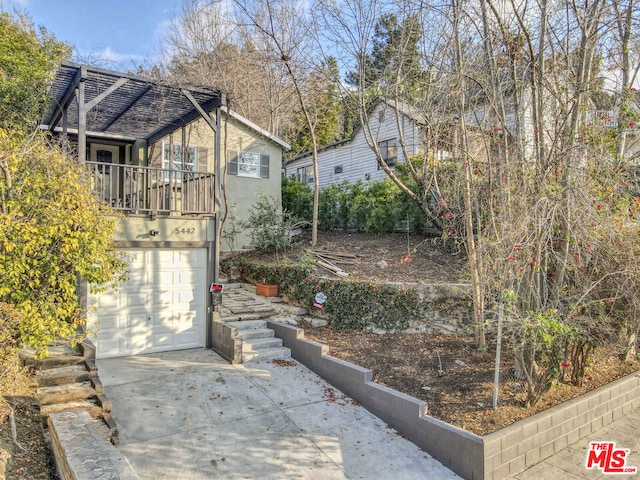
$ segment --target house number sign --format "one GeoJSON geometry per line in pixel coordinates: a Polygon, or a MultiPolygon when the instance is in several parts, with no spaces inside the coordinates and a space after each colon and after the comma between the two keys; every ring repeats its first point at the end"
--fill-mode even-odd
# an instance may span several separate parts
{"type": "Polygon", "coordinates": [[[196,229],[192,227],[190,228],[175,228],[174,230],[174,234],[179,235],[181,234],[186,235],[192,235],[196,233],[196,229]]]}

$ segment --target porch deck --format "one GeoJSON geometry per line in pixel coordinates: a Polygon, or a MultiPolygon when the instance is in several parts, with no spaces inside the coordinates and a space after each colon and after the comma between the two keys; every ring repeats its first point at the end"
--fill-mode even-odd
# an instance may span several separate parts
{"type": "Polygon", "coordinates": [[[215,214],[215,177],[214,173],[185,170],[166,169],[155,167],[115,164],[96,162],[86,162],[92,193],[100,200],[104,201],[114,209],[128,215],[181,215],[210,216],[215,214]]]}

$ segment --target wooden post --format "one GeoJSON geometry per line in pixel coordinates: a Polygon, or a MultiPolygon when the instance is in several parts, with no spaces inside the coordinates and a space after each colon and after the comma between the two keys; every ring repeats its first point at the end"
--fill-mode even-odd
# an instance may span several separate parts
{"type": "Polygon", "coordinates": [[[81,77],[78,86],[77,98],[78,108],[78,139],[77,143],[78,147],[78,162],[83,165],[86,161],[86,114],[85,91],[85,82],[87,78],[87,70],[85,66],[81,66],[81,77]]]}

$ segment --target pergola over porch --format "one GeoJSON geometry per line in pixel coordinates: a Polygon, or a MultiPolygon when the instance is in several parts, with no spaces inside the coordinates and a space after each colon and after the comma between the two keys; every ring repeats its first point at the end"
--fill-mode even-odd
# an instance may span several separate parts
{"type": "MultiPolygon", "coordinates": [[[[57,70],[50,89],[48,106],[42,118],[41,128],[62,137],[62,145],[76,143],[77,161],[86,167],[94,194],[125,215],[151,216],[209,217],[216,225],[216,257],[219,250],[219,232],[221,151],[220,136],[222,93],[211,89],[165,83],[136,75],[108,70],[64,61],[57,70]],[[168,168],[147,165],[149,147],[169,135],[182,131],[182,160],[186,157],[185,133],[187,125],[201,118],[210,126],[213,137],[213,161],[205,171],[198,172],[170,159],[168,168]],[[89,144],[120,145],[130,153],[127,162],[113,164],[88,161],[89,144]]],[[[170,147],[170,155],[174,156],[174,149],[170,147]]]]}

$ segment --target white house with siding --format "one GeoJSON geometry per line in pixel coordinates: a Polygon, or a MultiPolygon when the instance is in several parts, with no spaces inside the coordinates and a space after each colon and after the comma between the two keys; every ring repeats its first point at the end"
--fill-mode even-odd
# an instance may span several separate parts
{"type": "MultiPolygon", "coordinates": [[[[319,148],[318,157],[319,183],[321,187],[335,183],[363,181],[376,181],[386,178],[386,174],[379,164],[376,155],[368,141],[364,127],[360,124],[349,138],[319,148]]],[[[379,100],[371,109],[369,115],[369,128],[371,132],[371,141],[375,142],[379,147],[383,157],[389,166],[404,161],[403,153],[400,147],[400,131],[403,135],[410,156],[423,152],[422,137],[422,126],[426,123],[418,110],[405,104],[400,105],[398,109],[400,115],[396,115],[396,107],[392,101],[379,100]]],[[[290,159],[284,167],[286,177],[293,177],[302,182],[313,184],[312,152],[304,152],[290,159]]]]}

